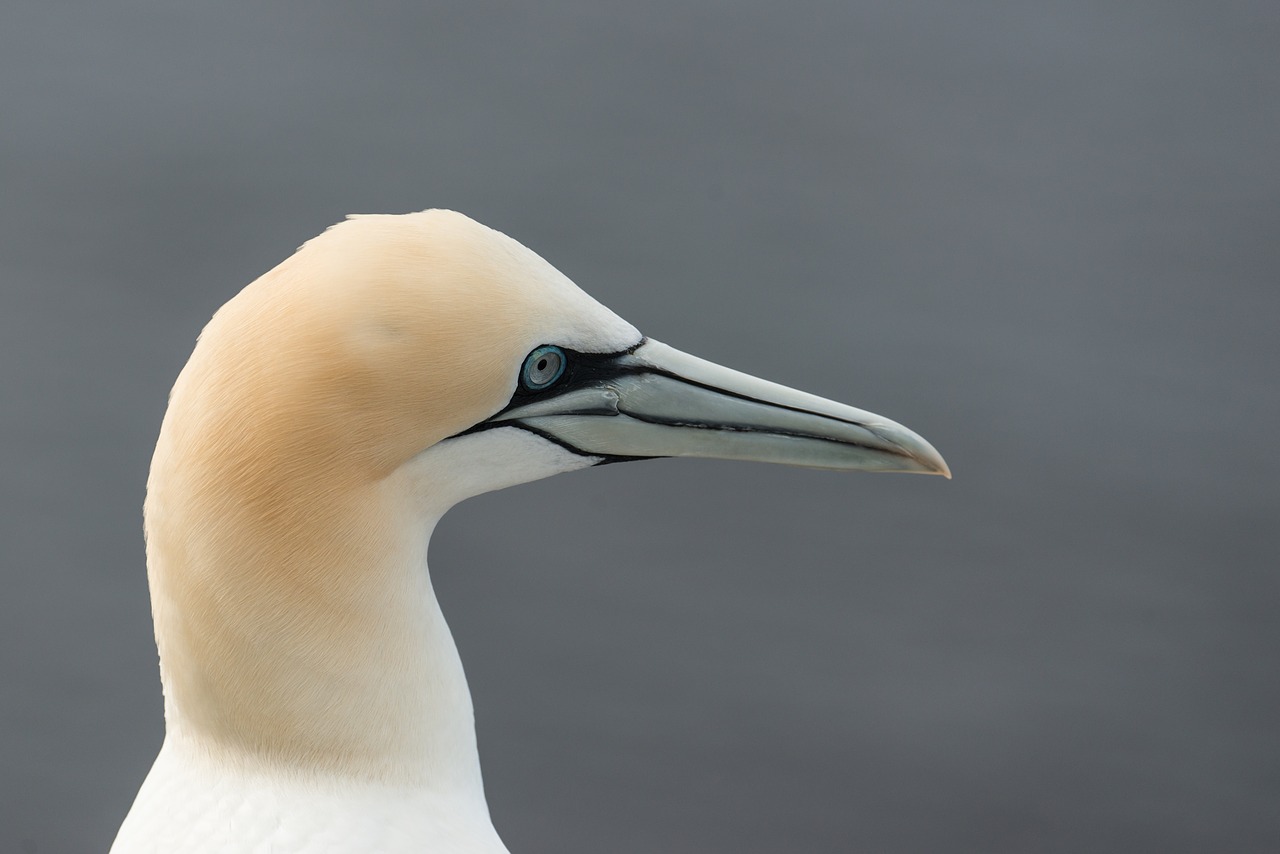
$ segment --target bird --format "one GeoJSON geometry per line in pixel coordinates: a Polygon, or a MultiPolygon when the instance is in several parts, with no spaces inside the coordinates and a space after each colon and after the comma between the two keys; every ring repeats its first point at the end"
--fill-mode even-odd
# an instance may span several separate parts
{"type": "Polygon", "coordinates": [[[470,496],[589,466],[660,457],[709,457],[839,469],[951,475],[946,462],[924,438],[887,418],[722,367],[645,336],[524,245],[457,212],[434,209],[405,214],[356,215],[330,227],[226,302],[206,325],[171,391],[151,464],[144,507],[147,568],[164,703],[165,739],[111,847],[112,854],[508,852],[489,817],[477,749],[472,702],[458,652],[432,588],[425,557],[431,532],[449,508],[470,496]]]}

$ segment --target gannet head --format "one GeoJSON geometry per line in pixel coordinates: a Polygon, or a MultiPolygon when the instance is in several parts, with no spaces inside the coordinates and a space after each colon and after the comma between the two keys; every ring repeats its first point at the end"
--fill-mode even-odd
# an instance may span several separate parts
{"type": "Polygon", "coordinates": [[[510,238],[452,211],[430,210],[414,214],[357,216],[330,228],[226,304],[208,325],[173,397],[175,408],[186,407],[184,425],[198,430],[188,451],[218,458],[218,486],[259,478],[267,501],[285,478],[317,478],[331,490],[348,481],[378,481],[429,451],[450,463],[452,479],[432,484],[439,510],[472,494],[578,467],[621,460],[673,456],[721,457],[827,468],[950,474],[940,455],[919,436],[886,418],[720,367],[653,341],[583,292],[541,257],[510,238]],[[511,454],[494,456],[499,445],[509,445],[511,454]]]}
{"type": "Polygon", "coordinates": [[[212,318],[174,388],[153,462],[146,508],[149,567],[169,726],[214,744],[293,763],[385,769],[415,750],[447,765],[448,744],[465,743],[470,707],[450,739],[433,739],[414,699],[450,680],[447,667],[417,659],[419,643],[444,642],[405,601],[428,590],[401,570],[423,560],[425,528],[455,502],[480,492],[599,463],[667,456],[725,457],[823,468],[950,474],[941,457],[923,438],[888,419],[732,371],[647,339],[526,247],[455,212],[432,210],[407,215],[354,217],[326,231],[232,299],[212,318]]]}

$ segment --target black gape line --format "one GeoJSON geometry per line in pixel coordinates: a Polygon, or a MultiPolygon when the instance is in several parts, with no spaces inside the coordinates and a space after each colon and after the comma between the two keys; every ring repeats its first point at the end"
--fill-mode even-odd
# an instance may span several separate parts
{"type": "Polygon", "coordinates": [[[515,420],[499,421],[494,420],[510,410],[527,405],[536,400],[552,399],[587,386],[598,385],[611,378],[652,371],[639,365],[619,363],[620,358],[632,354],[649,339],[642,337],[637,343],[623,350],[607,353],[588,353],[557,345],[539,345],[520,363],[522,375],[530,356],[548,347],[553,347],[563,354],[565,362],[560,376],[543,389],[529,389],[522,379],[518,379],[516,389],[508,403],[490,418],[450,437],[454,438],[503,427],[519,429],[548,441],[580,456],[598,458],[597,465],[657,458],[648,456],[611,455],[584,451],[558,437],[515,420]]]}
{"type": "MultiPolygon", "coordinates": [[[[780,409],[788,410],[868,429],[862,422],[755,397],[681,376],[659,367],[625,360],[649,340],[643,338],[627,349],[610,353],[587,353],[555,345],[540,344],[522,360],[516,389],[507,405],[488,419],[454,435],[462,436],[500,427],[511,427],[528,432],[578,455],[598,459],[594,465],[658,458],[654,456],[611,455],[583,450],[557,436],[529,425],[518,419],[498,420],[504,413],[540,400],[549,400],[586,387],[600,387],[619,377],[643,374],[662,376],[721,395],[780,409]],[[525,380],[526,370],[543,370],[541,363],[530,366],[534,357],[552,352],[565,361],[557,376],[544,386],[533,388],[525,380]]],[[[735,432],[756,432],[865,447],[856,442],[850,442],[814,433],[771,428],[765,429],[750,424],[716,423],[714,429],[735,432]]],[[[649,417],[641,413],[623,410],[628,417],[645,422],[669,426],[705,428],[714,426],[700,421],[649,417]]],[[[904,450],[901,456],[910,456],[904,450]]]]}
{"type": "Polygon", "coordinates": [[[487,427],[512,427],[539,437],[579,456],[593,458],[597,460],[592,466],[596,466],[633,461],[638,461],[661,458],[652,456],[641,456],[617,455],[588,452],[577,447],[556,436],[518,421],[512,421],[490,424],[483,423],[459,435],[476,432],[487,427]]]}

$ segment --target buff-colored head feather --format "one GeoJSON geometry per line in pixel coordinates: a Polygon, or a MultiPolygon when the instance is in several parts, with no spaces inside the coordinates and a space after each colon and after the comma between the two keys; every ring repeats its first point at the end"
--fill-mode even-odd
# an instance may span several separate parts
{"type": "Polygon", "coordinates": [[[244,748],[245,753],[331,766],[390,761],[385,754],[402,748],[420,723],[394,714],[410,685],[387,674],[412,671],[418,650],[391,628],[405,612],[404,590],[381,577],[419,556],[422,540],[410,536],[398,471],[417,454],[497,412],[510,399],[524,354],[545,341],[573,341],[581,349],[611,349],[640,340],[635,330],[586,295],[539,256],[510,238],[451,211],[428,211],[402,216],[358,216],[332,227],[232,298],[209,323],[174,388],[153,461],[145,510],[150,577],[170,729],[193,729],[210,744],[244,748]],[[378,725],[344,720],[344,701],[358,697],[378,725]]]}

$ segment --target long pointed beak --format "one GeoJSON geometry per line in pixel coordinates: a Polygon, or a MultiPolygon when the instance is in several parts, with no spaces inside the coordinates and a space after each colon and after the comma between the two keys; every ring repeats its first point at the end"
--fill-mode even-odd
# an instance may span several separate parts
{"type": "Polygon", "coordinates": [[[605,357],[578,354],[590,360],[553,394],[520,399],[479,427],[511,426],[525,428],[582,454],[614,461],[626,459],[681,456],[751,460],[826,469],[921,473],[951,476],[946,462],[926,440],[905,427],[881,416],[735,371],[648,339],[630,352],[605,357]]]}

